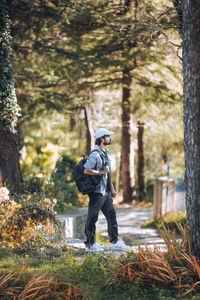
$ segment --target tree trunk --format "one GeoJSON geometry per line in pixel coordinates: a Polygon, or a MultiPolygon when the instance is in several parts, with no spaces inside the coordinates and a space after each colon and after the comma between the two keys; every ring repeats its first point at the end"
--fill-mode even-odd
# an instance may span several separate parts
{"type": "Polygon", "coordinates": [[[15,138],[14,134],[19,113],[19,108],[16,97],[15,92],[14,82],[12,74],[12,67],[10,62],[11,58],[11,48],[10,23],[7,12],[6,1],[0,1],[0,37],[1,35],[0,44],[0,111],[0,187],[5,186],[12,192],[22,192],[22,179],[19,164],[19,155],[15,138]]]}
{"type": "Polygon", "coordinates": [[[17,129],[17,142],[18,150],[21,151],[22,147],[23,149],[24,143],[23,128],[23,121],[20,119],[18,119],[17,126],[16,131],[17,129]]]}
{"type": "Polygon", "coordinates": [[[184,92],[184,138],[185,160],[186,207],[187,211],[187,218],[188,226],[191,232],[192,249],[195,256],[200,257],[200,213],[199,215],[200,207],[200,87],[200,19],[200,9],[199,0],[183,0],[183,27],[182,31],[183,35],[183,70],[184,92]]]}
{"type": "Polygon", "coordinates": [[[10,132],[0,131],[0,142],[1,140],[0,147],[0,187],[7,186],[11,193],[16,192],[22,192],[22,178],[20,170],[19,161],[19,155],[16,142],[13,135],[10,132]]]}
{"type": "Polygon", "coordinates": [[[87,104],[84,108],[85,121],[86,127],[86,154],[89,154],[91,151],[94,145],[93,141],[94,139],[94,131],[92,126],[92,122],[91,111],[88,105],[87,104]]]}
{"type": "Polygon", "coordinates": [[[138,173],[138,186],[139,202],[147,200],[145,199],[146,195],[144,177],[144,157],[143,142],[144,124],[139,121],[137,126],[138,128],[138,165],[137,169],[138,173]]]}
{"type": "Polygon", "coordinates": [[[122,105],[122,132],[121,143],[122,147],[121,151],[122,169],[123,194],[123,202],[129,203],[132,202],[133,198],[133,192],[134,188],[133,183],[133,178],[131,178],[131,170],[130,172],[131,159],[130,155],[131,149],[131,143],[130,122],[130,103],[129,99],[130,95],[130,87],[132,80],[130,72],[130,70],[125,70],[127,71],[123,71],[122,83],[123,83],[122,105]]]}

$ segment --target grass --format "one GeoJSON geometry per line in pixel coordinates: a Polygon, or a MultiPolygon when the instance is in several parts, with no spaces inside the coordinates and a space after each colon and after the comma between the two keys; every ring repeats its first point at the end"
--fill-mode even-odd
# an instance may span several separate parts
{"type": "Polygon", "coordinates": [[[59,256],[49,256],[42,252],[40,257],[35,258],[31,253],[23,255],[9,250],[0,250],[0,298],[5,299],[68,299],[109,300],[156,299],[160,300],[183,299],[188,299],[196,300],[200,299],[200,261],[194,257],[191,252],[190,240],[186,228],[179,226],[181,238],[177,240],[176,232],[165,229],[160,230],[166,246],[166,251],[164,252],[157,247],[152,250],[147,245],[143,248],[138,242],[138,251],[125,254],[117,258],[111,255],[106,256],[101,254],[96,255],[79,253],[76,249],[66,247],[65,251],[61,251],[59,256]]]}
{"type": "Polygon", "coordinates": [[[177,232],[179,231],[178,226],[178,225],[182,225],[182,226],[186,225],[186,212],[181,212],[183,213],[169,213],[161,217],[156,219],[152,219],[148,221],[141,225],[141,228],[159,228],[166,227],[170,229],[170,230],[174,230],[174,228],[177,232]]]}
{"type": "Polygon", "coordinates": [[[96,231],[96,242],[100,244],[109,245],[110,243],[109,238],[106,234],[105,236],[103,235],[98,231],[96,231]]]}

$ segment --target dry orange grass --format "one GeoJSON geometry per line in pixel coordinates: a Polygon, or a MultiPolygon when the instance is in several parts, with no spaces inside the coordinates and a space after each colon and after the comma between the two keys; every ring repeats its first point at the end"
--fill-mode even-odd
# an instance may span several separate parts
{"type": "Polygon", "coordinates": [[[164,228],[161,232],[161,234],[165,242],[167,250],[164,252],[159,249],[156,245],[152,251],[146,244],[144,249],[138,244],[138,253],[132,253],[126,257],[124,256],[121,263],[121,267],[117,271],[115,279],[117,281],[123,278],[130,283],[139,283],[146,286],[151,285],[155,283],[181,290],[180,289],[184,288],[186,294],[194,290],[198,286],[200,286],[200,262],[191,252],[191,246],[189,236],[186,227],[184,228],[180,226],[181,239],[177,240],[175,231],[172,233],[164,228]]]}
{"type": "Polygon", "coordinates": [[[62,299],[66,300],[77,299],[86,299],[83,294],[83,293],[78,287],[64,282],[60,282],[56,276],[49,276],[46,274],[39,275],[39,274],[33,276],[29,278],[28,282],[26,282],[22,275],[16,277],[16,274],[8,273],[10,274],[0,276],[0,299],[4,299],[4,297],[9,297],[9,299],[23,299],[21,300],[34,299],[40,300],[47,299],[62,299]],[[16,287],[16,284],[21,285],[16,287]]]}

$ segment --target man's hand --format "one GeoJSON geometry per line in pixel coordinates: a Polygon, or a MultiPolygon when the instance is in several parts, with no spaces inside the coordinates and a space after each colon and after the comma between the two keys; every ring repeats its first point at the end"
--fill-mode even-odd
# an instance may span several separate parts
{"type": "Polygon", "coordinates": [[[110,173],[108,172],[110,171],[108,166],[104,166],[104,167],[101,172],[100,170],[100,172],[102,175],[110,173]]]}
{"type": "Polygon", "coordinates": [[[111,191],[111,195],[114,199],[116,196],[116,192],[114,188],[113,184],[111,184],[112,189],[111,191]]]}
{"type": "Polygon", "coordinates": [[[116,197],[116,193],[115,190],[113,190],[111,191],[111,195],[114,199],[116,197]]]}

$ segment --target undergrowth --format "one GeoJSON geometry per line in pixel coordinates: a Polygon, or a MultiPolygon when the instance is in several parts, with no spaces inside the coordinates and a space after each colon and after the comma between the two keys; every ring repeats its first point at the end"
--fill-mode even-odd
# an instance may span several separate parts
{"type": "Polygon", "coordinates": [[[0,252],[0,268],[1,272],[0,285],[0,298],[5,299],[85,299],[91,300],[114,299],[118,300],[139,299],[152,299],[152,296],[155,300],[188,299],[196,300],[200,299],[200,261],[192,255],[190,241],[188,233],[185,227],[179,227],[181,238],[177,239],[176,232],[165,229],[161,230],[161,234],[165,242],[165,249],[161,249],[156,246],[152,250],[148,245],[142,246],[138,243],[138,251],[124,253],[118,258],[110,254],[104,254],[93,255],[90,253],[84,254],[75,249],[66,246],[65,251],[61,251],[50,258],[42,252],[40,256],[34,257],[33,253],[23,255],[16,251],[2,249],[0,252]]]}

